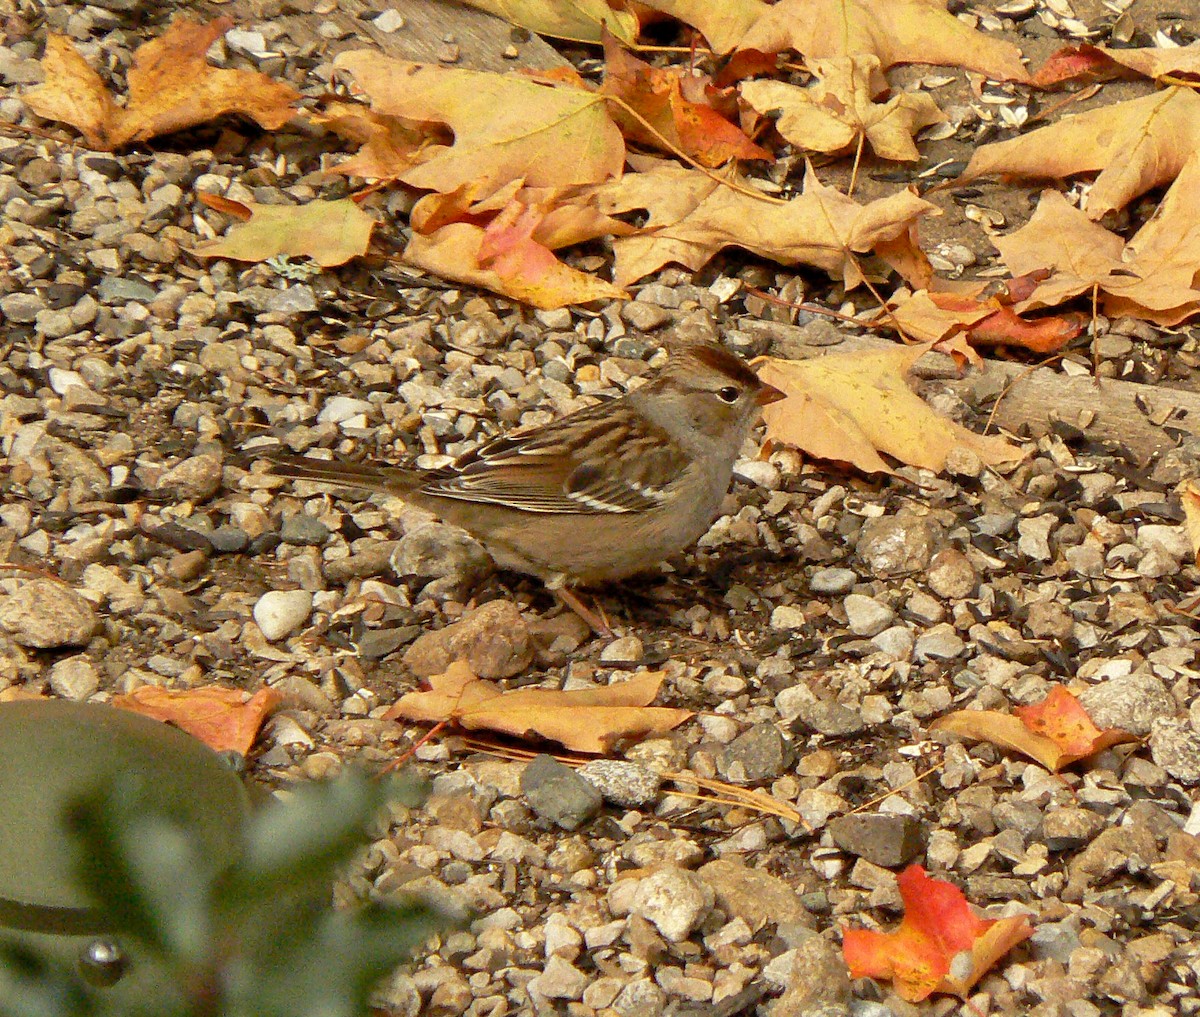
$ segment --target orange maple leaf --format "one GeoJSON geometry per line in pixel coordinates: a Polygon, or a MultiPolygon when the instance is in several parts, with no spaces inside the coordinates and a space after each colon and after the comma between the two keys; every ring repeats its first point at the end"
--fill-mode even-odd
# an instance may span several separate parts
{"type": "Polygon", "coordinates": [[[215,751],[233,750],[245,756],[249,752],[265,718],[282,701],[279,693],[270,688],[263,688],[249,698],[244,691],[216,686],[207,686],[193,689],[171,690],[151,685],[136,688],[131,694],[114,696],[111,704],[178,727],[202,741],[215,751]]]}
{"type": "Polygon", "coordinates": [[[737,126],[722,116],[710,105],[690,100],[683,95],[683,82],[678,71],[670,68],[655,68],[625,51],[611,36],[605,35],[605,77],[600,92],[620,101],[611,105],[611,115],[627,138],[653,148],[689,155],[703,166],[716,167],[735,159],[775,160],[771,154],[756,144],[737,126]]]}
{"type": "Polygon", "coordinates": [[[1006,747],[1022,753],[1054,772],[1114,745],[1138,740],[1135,736],[1119,728],[1100,729],[1092,722],[1075,696],[1064,686],[1055,686],[1042,703],[1015,708],[1012,714],[986,710],[962,710],[940,718],[930,725],[930,730],[942,730],[1006,747]]]}
{"type": "Polygon", "coordinates": [[[1007,951],[1034,933],[1025,914],[996,920],[981,919],[970,909],[962,892],[950,883],[930,878],[920,865],[910,865],[897,879],[906,914],[898,930],[888,933],[862,929],[843,928],[843,957],[853,977],[892,978],[897,993],[907,1001],[918,1002],[935,992],[945,992],[965,998],[972,987],[1007,951]]]}

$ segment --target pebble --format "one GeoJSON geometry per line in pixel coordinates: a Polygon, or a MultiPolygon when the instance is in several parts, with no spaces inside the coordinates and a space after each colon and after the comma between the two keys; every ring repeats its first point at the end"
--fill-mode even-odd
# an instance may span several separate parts
{"type": "Polygon", "coordinates": [[[956,548],[945,548],[934,556],[930,564],[927,577],[931,592],[947,600],[960,600],[970,597],[974,592],[978,582],[978,576],[975,569],[965,554],[956,548]]]}
{"type": "Polygon", "coordinates": [[[813,919],[794,887],[786,880],[737,860],[722,858],[705,863],[696,873],[713,892],[716,903],[730,920],[743,920],[751,933],[757,933],[768,925],[795,924],[811,924],[813,919]]]}
{"type": "Polygon", "coordinates": [[[630,912],[649,921],[668,942],[677,943],[687,939],[700,924],[715,902],[715,893],[696,873],[677,867],[664,867],[637,882],[631,901],[630,912]]]}
{"type": "Polygon", "coordinates": [[[308,620],[313,606],[313,594],[304,590],[292,590],[290,591],[270,591],[262,595],[256,603],[253,610],[254,619],[264,637],[271,643],[289,636],[308,620]]]}
{"type": "Polygon", "coordinates": [[[633,635],[626,635],[613,640],[602,649],[600,656],[601,663],[610,664],[636,664],[644,660],[644,649],[641,640],[633,635]]]}
{"type": "Polygon", "coordinates": [[[814,594],[829,595],[838,595],[848,593],[858,581],[858,577],[852,570],[843,568],[822,568],[816,570],[812,575],[809,582],[810,589],[814,594]]]}
{"type": "Polygon", "coordinates": [[[774,630],[791,631],[803,628],[806,623],[806,615],[801,608],[790,605],[779,605],[772,610],[769,624],[774,630]]]}
{"type": "Polygon", "coordinates": [[[621,760],[605,759],[590,760],[579,768],[576,772],[596,788],[607,802],[626,808],[644,808],[656,801],[662,781],[660,776],[648,768],[639,764],[621,760]]]}
{"type": "Polygon", "coordinates": [[[218,456],[206,453],[185,459],[161,475],[156,486],[156,490],[171,493],[180,498],[195,502],[203,502],[209,500],[220,490],[223,474],[222,462],[218,456]]]}
{"type": "Polygon", "coordinates": [[[1189,786],[1200,786],[1200,734],[1188,721],[1169,717],[1162,717],[1153,722],[1149,738],[1149,745],[1152,759],[1177,781],[1189,786]]]}
{"type": "Polygon", "coordinates": [[[841,736],[855,734],[863,730],[865,725],[859,713],[833,700],[820,698],[806,685],[798,684],[782,690],[775,698],[775,707],[782,719],[787,723],[830,736],[841,736]]]}
{"type": "Polygon", "coordinates": [[[603,801],[600,791],[591,783],[573,769],[548,755],[539,755],[534,757],[522,772],[520,780],[521,791],[532,809],[539,817],[565,830],[575,830],[592,818],[600,811],[603,801]]]}
{"type": "Polygon", "coordinates": [[[65,699],[84,701],[98,691],[100,684],[100,676],[95,666],[85,657],[78,655],[58,661],[50,668],[49,677],[50,688],[56,694],[65,699]]]}
{"type": "Polygon", "coordinates": [[[886,579],[925,571],[935,551],[936,539],[935,526],[926,518],[904,513],[891,516],[884,516],[867,520],[856,545],[857,556],[877,578],[886,579]]]}
{"type": "Polygon", "coordinates": [[[756,784],[781,776],[790,766],[794,758],[793,748],[774,723],[761,723],[754,726],[733,740],[722,752],[718,761],[718,769],[721,777],[733,783],[746,784],[756,784]]]}
{"type": "Polygon", "coordinates": [[[438,522],[426,522],[406,532],[396,545],[390,559],[390,566],[397,576],[407,580],[415,580],[428,596],[438,599],[462,599],[494,573],[494,563],[483,546],[459,528],[438,522]]]}
{"type": "Polygon", "coordinates": [[[35,579],[21,584],[17,591],[0,602],[0,625],[18,645],[36,649],[54,649],[62,647],[86,645],[97,630],[99,622],[91,605],[71,588],[48,579],[35,579]]]}
{"type": "Polygon", "coordinates": [[[231,554],[243,552],[250,545],[250,536],[238,527],[225,525],[216,528],[207,535],[214,551],[220,554],[231,554]]]}
{"type": "Polygon", "coordinates": [[[828,829],[835,843],[844,851],[885,868],[899,868],[915,858],[924,850],[926,839],[920,822],[909,816],[861,813],[836,817],[829,824],[828,829]]]}
{"type": "Polygon", "coordinates": [[[280,538],[283,543],[296,546],[321,546],[329,539],[330,529],[318,519],[304,513],[297,513],[283,519],[280,528],[280,538]]]}
{"type": "Polygon", "coordinates": [[[850,631],[857,635],[869,637],[877,635],[890,625],[895,620],[895,612],[890,608],[867,596],[851,593],[843,602],[850,631]]]}
{"type": "Polygon", "coordinates": [[[461,620],[442,629],[423,633],[405,653],[404,663],[418,678],[444,673],[451,662],[460,659],[465,660],[475,675],[486,679],[507,678],[525,671],[534,659],[534,644],[528,625],[518,607],[510,601],[496,600],[487,603],[466,613],[461,620]]]}
{"type": "Polygon", "coordinates": [[[1140,737],[1148,736],[1156,720],[1173,717],[1177,708],[1174,698],[1163,682],[1147,668],[1104,680],[1078,693],[1078,698],[1084,710],[1099,729],[1118,728],[1140,737]]]}
{"type": "Polygon", "coordinates": [[[375,409],[375,405],[366,400],[343,396],[333,396],[325,401],[317,417],[318,423],[342,424],[356,417],[371,415],[375,409]]]}

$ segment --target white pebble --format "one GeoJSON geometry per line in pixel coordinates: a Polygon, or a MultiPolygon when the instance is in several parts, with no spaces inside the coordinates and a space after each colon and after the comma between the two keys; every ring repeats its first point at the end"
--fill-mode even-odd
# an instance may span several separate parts
{"type": "Polygon", "coordinates": [[[291,591],[269,591],[258,600],[253,611],[254,619],[267,640],[273,642],[288,636],[308,620],[312,607],[313,599],[311,592],[301,590],[291,591]]]}
{"type": "Polygon", "coordinates": [[[343,396],[335,396],[326,400],[317,418],[319,423],[331,423],[340,424],[358,415],[369,415],[374,405],[364,400],[343,396]]]}

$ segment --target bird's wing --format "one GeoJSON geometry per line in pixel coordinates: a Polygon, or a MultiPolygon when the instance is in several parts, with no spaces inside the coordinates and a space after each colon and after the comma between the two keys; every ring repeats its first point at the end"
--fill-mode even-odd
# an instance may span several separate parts
{"type": "Polygon", "coordinates": [[[659,505],[687,468],[688,460],[662,429],[638,415],[622,416],[619,423],[612,417],[613,403],[596,405],[531,431],[498,437],[461,457],[454,465],[429,476],[421,491],[430,496],[496,504],[531,513],[616,514],[649,510],[659,505]]]}

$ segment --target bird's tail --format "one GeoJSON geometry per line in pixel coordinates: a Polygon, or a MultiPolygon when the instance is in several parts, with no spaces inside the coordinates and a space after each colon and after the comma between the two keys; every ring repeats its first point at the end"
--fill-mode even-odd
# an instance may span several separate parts
{"type": "Polygon", "coordinates": [[[342,487],[355,488],[403,496],[422,484],[423,476],[419,470],[360,463],[339,458],[327,460],[289,454],[276,449],[268,449],[261,452],[255,451],[255,458],[267,461],[273,474],[291,479],[317,482],[342,487]]]}

